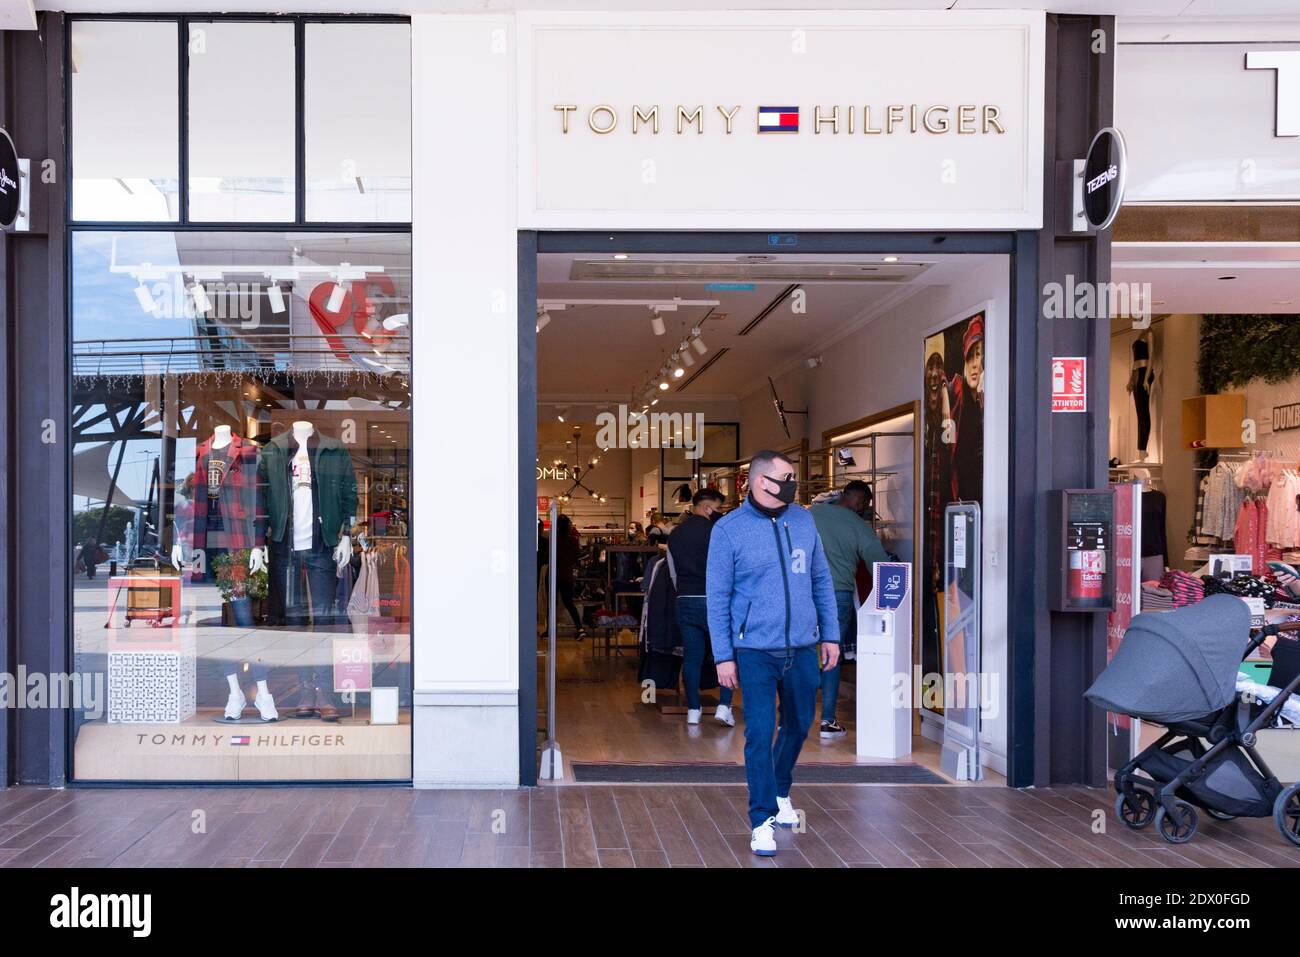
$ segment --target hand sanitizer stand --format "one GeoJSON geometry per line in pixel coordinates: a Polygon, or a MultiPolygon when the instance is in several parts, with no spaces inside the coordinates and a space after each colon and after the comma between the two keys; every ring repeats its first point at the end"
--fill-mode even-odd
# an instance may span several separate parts
{"type": "Polygon", "coordinates": [[[859,609],[857,622],[856,754],[860,757],[895,759],[907,757],[912,752],[912,637],[911,566],[906,563],[885,562],[873,564],[873,586],[871,598],[859,609]]]}

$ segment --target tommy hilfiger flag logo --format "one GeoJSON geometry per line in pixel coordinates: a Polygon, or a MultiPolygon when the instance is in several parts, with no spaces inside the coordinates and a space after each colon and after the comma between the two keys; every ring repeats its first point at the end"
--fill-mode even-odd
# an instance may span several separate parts
{"type": "Polygon", "coordinates": [[[792,132],[797,133],[799,129],[799,106],[758,106],[758,133],[785,132],[792,132]]]}
{"type": "Polygon", "coordinates": [[[249,746],[251,742],[251,736],[232,736],[230,740],[230,746],[249,746]]]}

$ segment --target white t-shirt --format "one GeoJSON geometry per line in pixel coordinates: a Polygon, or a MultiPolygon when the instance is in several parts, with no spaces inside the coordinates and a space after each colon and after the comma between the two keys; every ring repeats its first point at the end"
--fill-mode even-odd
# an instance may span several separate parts
{"type": "Polygon", "coordinates": [[[299,445],[291,464],[293,505],[293,546],[295,550],[308,550],[312,546],[314,514],[312,492],[312,473],[310,457],[305,443],[299,445]]]}

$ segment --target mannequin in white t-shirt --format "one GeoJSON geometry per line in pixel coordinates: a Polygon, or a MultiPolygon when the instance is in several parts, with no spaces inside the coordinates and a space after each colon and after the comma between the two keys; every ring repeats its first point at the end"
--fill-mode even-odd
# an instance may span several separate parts
{"type": "MultiPolygon", "coordinates": [[[[312,548],[313,526],[315,518],[312,490],[313,480],[308,442],[314,433],[314,426],[308,421],[302,420],[292,423],[292,433],[297,449],[292,459],[293,527],[291,531],[294,550],[306,550],[312,548]]],[[[333,552],[335,563],[340,570],[352,561],[352,543],[348,534],[342,534],[333,552]]]]}

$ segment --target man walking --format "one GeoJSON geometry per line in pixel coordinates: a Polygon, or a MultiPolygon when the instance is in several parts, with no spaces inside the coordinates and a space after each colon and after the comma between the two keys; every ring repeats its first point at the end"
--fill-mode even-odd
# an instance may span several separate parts
{"type": "MultiPolygon", "coordinates": [[[[669,568],[677,594],[675,612],[684,647],[683,676],[687,701],[687,725],[699,725],[701,718],[700,683],[706,648],[709,642],[706,606],[706,578],[709,544],[713,527],[712,516],[725,500],[721,493],[712,489],[701,489],[693,494],[690,511],[668,536],[667,544],[669,568]]],[[[733,728],[735,723],[731,707],[733,692],[730,687],[719,687],[719,704],[715,712],[716,721],[733,728]]]]}
{"type": "MultiPolygon", "coordinates": [[[[841,650],[853,644],[856,630],[856,572],[859,559],[870,569],[875,562],[887,561],[887,556],[869,521],[873,498],[870,487],[860,479],[848,482],[836,503],[814,504],[810,510],[826,553],[834,585],[841,650]]],[[[845,736],[846,730],[836,719],[836,708],[840,679],[840,662],[826,668],[821,673],[822,702],[820,736],[824,740],[845,736]]]]}
{"type": "Polygon", "coordinates": [[[727,688],[740,687],[744,695],[746,776],[748,781],[752,853],[773,857],[776,852],[774,825],[794,826],[800,819],[790,800],[794,766],[815,715],[819,659],[825,668],[835,667],[839,659],[839,634],[832,577],[813,518],[805,508],[793,504],[797,485],[792,463],[777,452],[761,451],[752,458],[749,470],[750,493],[744,504],[715,523],[709,546],[706,587],[709,629],[720,684],[727,688]],[[779,691],[780,728],[774,739],[779,691]]]}

